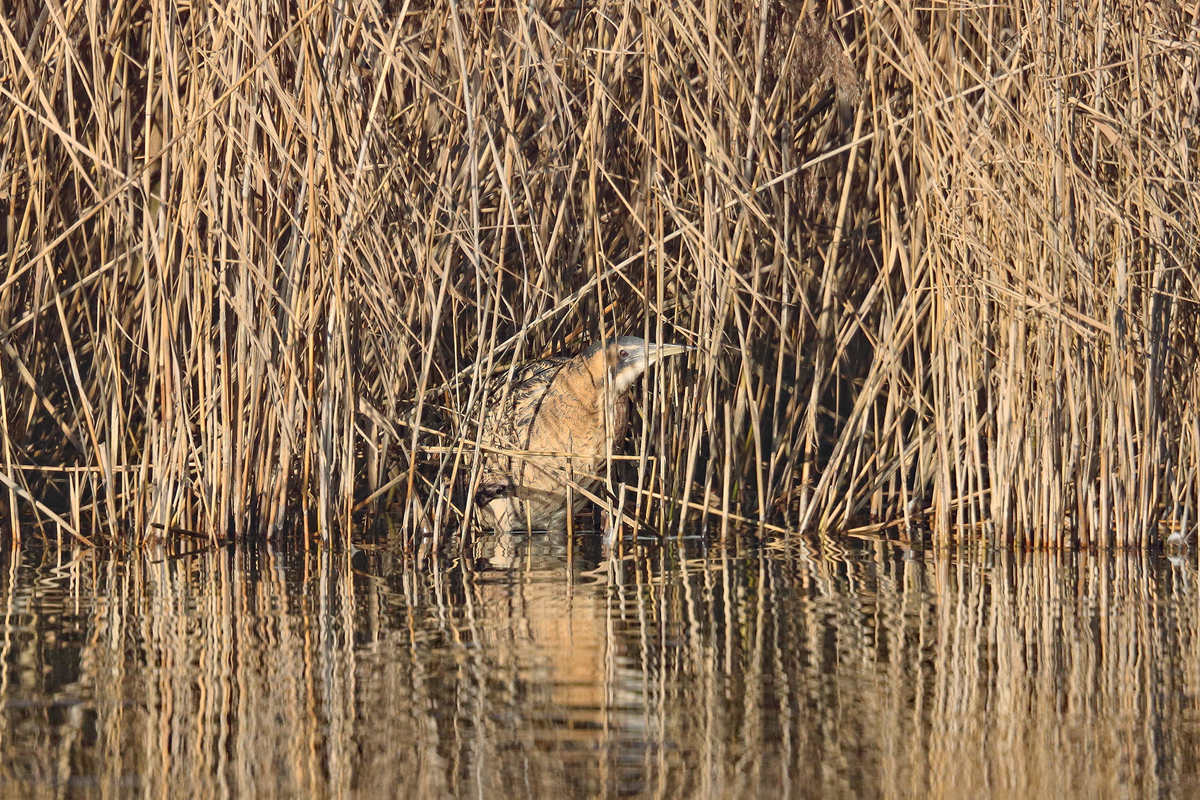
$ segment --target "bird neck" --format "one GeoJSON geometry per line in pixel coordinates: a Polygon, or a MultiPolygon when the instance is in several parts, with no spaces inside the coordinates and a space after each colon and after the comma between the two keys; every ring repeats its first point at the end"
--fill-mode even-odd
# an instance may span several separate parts
{"type": "Polygon", "coordinates": [[[624,394],[640,376],[641,372],[630,369],[626,370],[612,373],[610,380],[612,389],[616,396],[620,396],[624,394]]]}
{"type": "Polygon", "coordinates": [[[618,398],[624,395],[641,374],[643,370],[631,369],[617,370],[610,364],[605,352],[601,350],[591,355],[588,361],[587,368],[598,391],[603,392],[607,389],[612,392],[611,397],[618,398]]]}

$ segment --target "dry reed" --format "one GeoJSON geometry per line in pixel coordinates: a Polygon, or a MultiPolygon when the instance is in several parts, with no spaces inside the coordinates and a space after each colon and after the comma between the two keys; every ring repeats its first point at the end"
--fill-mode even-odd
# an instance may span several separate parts
{"type": "Polygon", "coordinates": [[[220,534],[346,522],[355,506],[382,486],[399,490],[409,529],[441,532],[453,517],[440,487],[468,473],[483,376],[498,367],[615,331],[698,345],[686,382],[674,367],[646,386],[631,486],[678,502],[626,504],[660,531],[683,529],[695,507],[799,529],[930,517],[937,542],[963,537],[1042,546],[1151,543],[1164,525],[1192,535],[1200,486],[1197,384],[1197,12],[1174,3],[1038,4],[643,3],[472,5],[455,1],[232,5],[16,1],[0,16],[0,206],[5,276],[0,288],[0,472],[13,528],[33,520],[58,536],[143,538],[155,523],[220,534]],[[450,448],[431,466],[429,446],[450,448]]]}

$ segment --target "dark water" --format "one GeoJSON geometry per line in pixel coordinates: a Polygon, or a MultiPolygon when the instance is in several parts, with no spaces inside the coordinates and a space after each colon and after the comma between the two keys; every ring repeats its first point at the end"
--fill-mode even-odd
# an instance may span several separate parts
{"type": "Polygon", "coordinates": [[[890,544],[668,541],[603,555],[594,537],[539,536],[486,538],[459,561],[416,564],[377,542],[355,555],[229,548],[164,561],[162,552],[115,561],[100,551],[59,552],[26,545],[0,554],[0,590],[4,596],[0,733],[0,797],[695,797],[1200,797],[1197,756],[1200,752],[1200,649],[1194,553],[1178,563],[1150,554],[910,553],[890,544]]]}

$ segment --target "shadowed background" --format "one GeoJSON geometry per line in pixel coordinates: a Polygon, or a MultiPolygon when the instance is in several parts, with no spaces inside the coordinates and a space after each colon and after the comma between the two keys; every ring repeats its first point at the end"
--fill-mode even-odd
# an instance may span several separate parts
{"type": "MultiPolygon", "coordinates": [[[[699,354],[646,383],[645,421],[634,429],[634,483],[696,509],[799,529],[931,516],[933,536],[1035,544],[1148,543],[1166,529],[1193,530],[1200,471],[1197,401],[1197,12],[1174,3],[927,5],[717,2],[477,5],[452,3],[45,3],[18,0],[0,16],[0,204],[5,277],[0,285],[0,472],[12,527],[36,521],[53,535],[144,537],[151,523],[215,532],[269,529],[291,520],[341,522],[370,492],[391,482],[409,531],[444,528],[443,481],[464,470],[482,379],[491,369],[616,333],[695,345],[699,354]]],[[[642,502],[637,513],[664,529],[687,522],[676,506],[642,502]]]]}

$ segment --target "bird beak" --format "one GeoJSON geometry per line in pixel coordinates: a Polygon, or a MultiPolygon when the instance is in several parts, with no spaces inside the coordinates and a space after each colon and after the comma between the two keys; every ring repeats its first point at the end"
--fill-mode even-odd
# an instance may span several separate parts
{"type": "Polygon", "coordinates": [[[646,355],[646,366],[648,367],[661,360],[671,356],[681,354],[688,351],[695,350],[692,346],[673,344],[664,344],[656,347],[652,345],[647,346],[646,355]]]}

